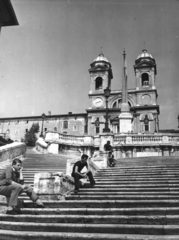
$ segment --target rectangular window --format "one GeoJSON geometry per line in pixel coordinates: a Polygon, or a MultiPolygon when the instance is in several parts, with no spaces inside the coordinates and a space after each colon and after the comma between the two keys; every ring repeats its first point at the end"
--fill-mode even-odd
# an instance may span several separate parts
{"type": "Polygon", "coordinates": [[[145,132],[148,132],[149,130],[149,125],[147,124],[145,124],[145,132]]]}
{"type": "Polygon", "coordinates": [[[100,126],[96,127],[96,134],[100,133],[99,132],[99,127],[100,126]]]}
{"type": "Polygon", "coordinates": [[[73,126],[73,131],[77,131],[77,126],[73,126]]]}
{"type": "Polygon", "coordinates": [[[68,121],[63,121],[63,129],[68,129],[68,121]]]}

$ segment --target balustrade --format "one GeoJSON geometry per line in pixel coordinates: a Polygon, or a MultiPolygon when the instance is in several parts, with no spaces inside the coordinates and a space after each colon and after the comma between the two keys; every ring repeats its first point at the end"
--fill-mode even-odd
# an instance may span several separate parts
{"type": "MultiPolygon", "coordinates": [[[[68,135],[59,133],[47,132],[45,137],[45,141],[47,142],[51,142],[56,143],[70,145],[85,145],[83,146],[87,145],[89,145],[85,143],[86,136],[80,136],[68,135]]],[[[88,139],[90,137],[91,138],[90,140],[90,144],[93,143],[92,137],[89,136],[88,135],[88,139]]],[[[88,142],[89,144],[89,139],[88,142]]]]}
{"type": "MultiPolygon", "coordinates": [[[[179,135],[177,134],[163,134],[160,133],[156,134],[134,134],[116,135],[118,134],[113,135],[114,137],[114,142],[113,140],[114,146],[129,144],[140,144],[138,145],[147,144],[156,144],[175,143],[179,144],[179,135]]],[[[90,136],[79,136],[69,135],[58,133],[48,132],[47,131],[45,140],[48,142],[52,142],[56,143],[69,145],[84,146],[94,146],[94,137],[90,136]]],[[[95,139],[95,146],[97,146],[96,144],[97,142],[95,137],[95,139]]],[[[99,145],[100,143],[100,136],[99,138],[99,145]]]]}
{"type": "Polygon", "coordinates": [[[130,137],[131,139],[130,144],[144,144],[148,143],[159,144],[168,142],[171,143],[178,143],[179,145],[179,138],[178,134],[177,136],[171,135],[173,136],[160,134],[151,135],[147,135],[143,134],[144,135],[134,134],[126,134],[125,136],[121,136],[117,135],[114,136],[114,145],[119,145],[117,144],[122,145],[128,142],[125,140],[130,137]]]}

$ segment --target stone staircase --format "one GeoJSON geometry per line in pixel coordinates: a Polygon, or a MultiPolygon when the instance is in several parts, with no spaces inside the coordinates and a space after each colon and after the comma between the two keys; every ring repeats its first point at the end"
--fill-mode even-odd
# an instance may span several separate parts
{"type": "Polygon", "coordinates": [[[124,159],[118,161],[117,167],[108,169],[99,170],[95,177],[96,183],[95,188],[90,188],[87,184],[79,190],[79,194],[73,194],[66,196],[66,200],[56,201],[44,201],[46,208],[42,209],[34,208],[33,203],[29,200],[25,200],[27,207],[23,209],[21,215],[12,215],[0,214],[0,239],[16,240],[23,239],[54,239],[72,240],[75,239],[95,239],[102,240],[106,239],[131,240],[161,240],[165,239],[172,240],[179,240],[179,160],[176,158],[168,158],[158,158],[124,159]]]}

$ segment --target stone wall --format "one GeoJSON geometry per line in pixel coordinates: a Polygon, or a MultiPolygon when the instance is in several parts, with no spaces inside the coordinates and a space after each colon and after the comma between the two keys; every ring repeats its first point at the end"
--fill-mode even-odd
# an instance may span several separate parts
{"type": "Polygon", "coordinates": [[[8,144],[4,146],[1,146],[0,149],[0,163],[5,162],[5,161],[14,159],[16,157],[21,157],[25,156],[26,150],[26,145],[24,143],[14,142],[15,143],[8,144]]]}

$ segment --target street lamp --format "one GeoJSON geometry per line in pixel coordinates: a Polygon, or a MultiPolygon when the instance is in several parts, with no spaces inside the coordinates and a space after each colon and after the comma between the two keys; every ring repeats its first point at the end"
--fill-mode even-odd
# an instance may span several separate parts
{"type": "Polygon", "coordinates": [[[178,116],[178,129],[179,127],[179,114],[178,116]]]}
{"type": "Polygon", "coordinates": [[[103,133],[109,133],[110,131],[109,127],[108,126],[108,99],[110,95],[111,90],[107,87],[108,88],[104,89],[104,93],[106,100],[106,117],[105,128],[103,129],[103,133]]]}
{"type": "Polygon", "coordinates": [[[42,117],[42,124],[40,137],[43,137],[43,126],[46,115],[43,113],[41,117],[42,117]]]}
{"type": "Polygon", "coordinates": [[[154,131],[156,134],[157,130],[157,117],[154,118],[155,124],[155,129],[154,131]]]}

